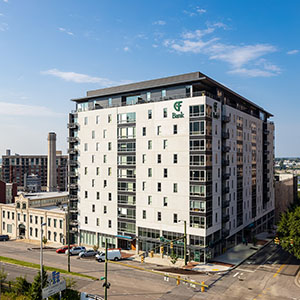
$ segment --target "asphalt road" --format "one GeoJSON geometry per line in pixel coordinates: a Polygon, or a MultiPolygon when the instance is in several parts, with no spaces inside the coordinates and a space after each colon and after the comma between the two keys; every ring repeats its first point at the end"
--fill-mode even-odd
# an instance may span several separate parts
{"type": "MultiPolygon", "coordinates": [[[[206,299],[221,300],[225,299],[236,300],[269,300],[273,299],[292,300],[300,300],[300,290],[294,283],[296,274],[299,268],[299,262],[293,258],[276,245],[269,245],[236,268],[225,275],[220,273],[212,275],[199,274],[188,277],[199,282],[203,281],[211,287],[204,294],[198,289],[182,283],[178,287],[174,278],[165,282],[163,276],[110,263],[108,267],[108,281],[112,284],[108,294],[110,299],[116,300],[123,299],[169,300],[206,299]]],[[[32,262],[39,263],[39,251],[29,250],[30,245],[23,242],[8,241],[0,244],[1,250],[0,255],[15,258],[32,262]]],[[[104,264],[88,259],[81,260],[74,256],[71,260],[71,271],[91,275],[99,278],[104,275],[104,264]]],[[[77,290],[103,296],[102,281],[97,281],[76,277],[77,290]]],[[[44,251],[44,265],[67,269],[67,256],[63,254],[57,254],[53,251],[44,251]]],[[[25,274],[29,280],[36,274],[37,270],[4,264],[11,278],[25,274]]],[[[141,264],[137,262],[122,261],[131,266],[141,266],[148,270],[159,269],[159,266],[151,264],[141,264]]]]}

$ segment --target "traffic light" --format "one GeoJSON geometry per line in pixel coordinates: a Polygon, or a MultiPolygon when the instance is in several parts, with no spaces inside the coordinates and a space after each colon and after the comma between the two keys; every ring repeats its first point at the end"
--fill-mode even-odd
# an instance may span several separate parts
{"type": "Polygon", "coordinates": [[[150,256],[152,259],[154,255],[154,251],[152,249],[150,252],[150,256]]]}
{"type": "Polygon", "coordinates": [[[110,283],[109,282],[105,283],[104,281],[103,286],[104,288],[105,286],[108,290],[110,287],[110,283]]]}
{"type": "Polygon", "coordinates": [[[278,245],[280,244],[280,241],[278,237],[277,236],[274,240],[274,243],[278,245]]]}
{"type": "Polygon", "coordinates": [[[290,246],[292,246],[293,248],[294,243],[293,239],[290,239],[290,246]]]}
{"type": "Polygon", "coordinates": [[[173,249],[173,242],[170,242],[170,248],[173,249]]]}
{"type": "Polygon", "coordinates": [[[163,254],[164,252],[164,247],[162,245],[160,248],[160,253],[163,254]]]}
{"type": "Polygon", "coordinates": [[[142,255],[141,258],[141,263],[144,263],[144,255],[142,255]]]}

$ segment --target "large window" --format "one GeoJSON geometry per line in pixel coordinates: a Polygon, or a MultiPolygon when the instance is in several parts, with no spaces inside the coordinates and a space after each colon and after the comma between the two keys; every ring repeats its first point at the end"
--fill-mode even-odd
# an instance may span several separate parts
{"type": "Polygon", "coordinates": [[[118,151],[121,152],[135,152],[136,150],[136,143],[134,142],[128,142],[130,143],[123,142],[119,142],[118,145],[118,151]]]}
{"type": "Polygon", "coordinates": [[[120,123],[126,123],[135,122],[136,120],[136,113],[134,112],[130,112],[132,113],[128,113],[118,114],[117,119],[119,124],[120,123]]]}
{"type": "Polygon", "coordinates": [[[200,201],[192,200],[194,201],[190,201],[190,210],[193,211],[205,212],[206,210],[206,202],[204,201],[200,201]]]}
{"type": "Polygon", "coordinates": [[[136,211],[135,208],[118,208],[118,217],[122,218],[135,219],[136,215],[136,211]]]}
{"type": "Polygon", "coordinates": [[[136,170],[134,169],[118,169],[118,178],[135,178],[136,174],[136,170]]]}
{"type": "Polygon", "coordinates": [[[194,215],[190,216],[190,227],[201,228],[205,228],[205,217],[199,216],[192,216],[194,215]]]}
{"type": "Polygon", "coordinates": [[[136,157],[133,155],[119,155],[118,158],[118,165],[135,165],[136,163],[136,157]]]}
{"type": "Polygon", "coordinates": [[[135,223],[123,222],[119,221],[121,222],[118,222],[118,231],[124,232],[131,233],[135,234],[136,233],[135,230],[135,223]]]}
{"type": "Polygon", "coordinates": [[[119,139],[128,138],[135,138],[136,134],[136,128],[134,127],[121,127],[123,128],[118,128],[118,137],[119,139]]]}
{"type": "Polygon", "coordinates": [[[201,150],[201,151],[205,150],[206,146],[204,145],[206,144],[204,139],[199,139],[201,140],[196,139],[198,140],[190,140],[190,150],[201,150]]]}
{"type": "Polygon", "coordinates": [[[126,105],[136,104],[138,101],[140,97],[140,95],[135,95],[137,96],[130,96],[126,97],[126,105]]]}
{"type": "Polygon", "coordinates": [[[135,205],[136,201],[135,196],[131,195],[118,195],[118,203],[122,204],[135,205]]]}
{"type": "Polygon", "coordinates": [[[204,135],[205,133],[205,121],[193,121],[195,122],[190,122],[190,135],[204,135]]]}
{"type": "Polygon", "coordinates": [[[193,166],[205,166],[206,158],[206,156],[204,155],[190,155],[190,165],[193,166]]]}
{"type": "Polygon", "coordinates": [[[206,195],[206,186],[200,185],[190,185],[190,195],[192,196],[196,196],[205,197],[206,195]]]}
{"type": "Polygon", "coordinates": [[[131,182],[118,182],[118,189],[119,191],[123,191],[134,192],[136,189],[136,184],[131,182]]]}
{"type": "Polygon", "coordinates": [[[201,105],[190,106],[190,117],[195,117],[204,116],[205,114],[205,105],[203,104],[201,105]]]}
{"type": "Polygon", "coordinates": [[[191,170],[190,173],[190,180],[193,181],[197,181],[202,182],[206,181],[206,171],[202,170],[191,170]]]}

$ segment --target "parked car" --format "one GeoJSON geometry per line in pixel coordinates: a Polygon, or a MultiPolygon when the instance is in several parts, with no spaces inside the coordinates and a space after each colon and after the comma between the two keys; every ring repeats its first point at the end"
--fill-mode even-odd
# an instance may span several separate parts
{"type": "Polygon", "coordinates": [[[8,241],[9,240],[9,236],[7,235],[0,235],[0,241],[8,241]]]}
{"type": "Polygon", "coordinates": [[[90,257],[95,256],[100,253],[97,251],[95,251],[92,249],[85,251],[79,253],[79,257],[81,258],[86,257],[90,257]]]}
{"type": "MultiPolygon", "coordinates": [[[[76,246],[78,247],[74,247],[70,249],[70,255],[78,255],[80,252],[85,251],[86,251],[86,248],[82,246],[76,246]]],[[[68,254],[68,250],[69,252],[68,248],[65,252],[65,254],[68,254]]]]}
{"type": "MultiPolygon", "coordinates": [[[[64,246],[56,250],[56,253],[65,253],[68,248],[68,246],[64,246]]],[[[70,245],[70,249],[71,248],[75,247],[75,245],[70,245]]]]}
{"type": "MultiPolygon", "coordinates": [[[[121,254],[120,250],[108,250],[107,252],[108,260],[114,260],[116,261],[121,259],[121,254]]],[[[96,260],[99,262],[105,261],[105,252],[100,252],[100,253],[96,255],[96,260]]]]}

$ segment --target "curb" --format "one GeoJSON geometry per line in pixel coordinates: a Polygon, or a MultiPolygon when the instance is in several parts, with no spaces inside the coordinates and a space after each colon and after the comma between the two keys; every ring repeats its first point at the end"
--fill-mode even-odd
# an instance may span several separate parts
{"type": "Polygon", "coordinates": [[[294,282],[300,289],[300,271],[298,271],[298,273],[295,278],[294,282]]]}

